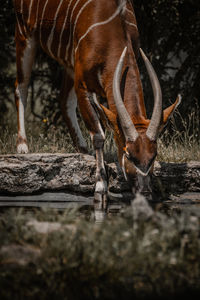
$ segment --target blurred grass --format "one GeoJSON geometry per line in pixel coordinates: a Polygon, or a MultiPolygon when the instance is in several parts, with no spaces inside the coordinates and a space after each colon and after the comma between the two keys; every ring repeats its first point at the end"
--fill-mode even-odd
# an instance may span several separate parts
{"type": "MultiPolygon", "coordinates": [[[[49,125],[48,120],[42,120],[38,121],[28,121],[26,124],[26,131],[29,149],[30,153],[71,153],[76,152],[74,147],[70,136],[65,125],[59,126],[49,125]]],[[[12,154],[16,153],[17,126],[12,122],[9,121],[7,125],[1,126],[0,124],[0,154],[12,154]]],[[[113,137],[110,132],[106,132],[106,140],[104,145],[105,155],[105,159],[110,162],[117,159],[117,152],[113,137]]],[[[81,120],[80,125],[84,137],[88,145],[88,150],[90,154],[94,154],[93,148],[90,137],[82,121],[81,120]]]]}
{"type": "MultiPolygon", "coordinates": [[[[157,159],[160,161],[173,162],[185,162],[193,160],[200,160],[200,117],[199,119],[200,109],[198,105],[194,111],[184,118],[180,115],[179,111],[170,121],[171,125],[169,130],[167,129],[159,140],[158,143],[158,155],[157,159]],[[175,124],[181,124],[178,126],[175,124]]],[[[64,153],[75,152],[71,139],[64,124],[62,123],[58,126],[53,125],[46,119],[42,120],[34,119],[34,121],[27,120],[26,125],[26,129],[29,148],[30,153],[38,152],[55,153],[64,153]]],[[[16,146],[17,130],[16,121],[9,117],[6,125],[0,125],[0,154],[16,153],[16,146]]],[[[106,141],[104,147],[105,159],[109,162],[117,160],[117,152],[112,133],[106,131],[106,141]]],[[[90,154],[94,153],[89,135],[82,121],[81,120],[80,126],[88,145],[89,152],[90,154]]]]}
{"type": "Polygon", "coordinates": [[[186,162],[192,160],[200,160],[200,108],[198,103],[196,103],[196,107],[191,112],[191,113],[186,116],[182,116],[178,110],[170,121],[171,126],[170,127],[170,131],[166,130],[161,138],[158,143],[158,160],[162,161],[171,162],[186,162]]]}
{"type": "Polygon", "coordinates": [[[27,212],[17,209],[9,210],[0,215],[0,296],[1,300],[13,299],[17,300],[30,299],[89,299],[178,299],[178,295],[188,296],[192,299],[200,299],[194,295],[200,295],[200,215],[195,211],[186,211],[181,215],[175,215],[170,218],[158,212],[154,212],[144,199],[139,197],[125,210],[121,216],[116,217],[110,216],[100,224],[94,224],[92,211],[86,217],[79,212],[69,210],[58,212],[54,210],[27,212]],[[22,264],[19,256],[11,251],[14,244],[24,249],[31,249],[38,254],[38,260],[31,254],[25,256],[25,250],[21,250],[21,257],[25,259],[26,263],[22,264]],[[44,227],[45,222],[49,222],[49,227],[60,224],[61,228],[40,233],[29,222],[34,221],[40,228],[44,227]],[[2,254],[1,249],[8,246],[7,251],[2,254]]]}

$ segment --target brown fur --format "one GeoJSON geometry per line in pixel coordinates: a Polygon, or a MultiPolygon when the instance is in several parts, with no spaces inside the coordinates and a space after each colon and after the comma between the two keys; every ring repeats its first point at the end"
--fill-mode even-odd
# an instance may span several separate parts
{"type": "MultiPolygon", "coordinates": [[[[149,124],[146,114],[143,95],[142,85],[136,59],[139,54],[139,37],[136,20],[133,8],[130,1],[126,1],[126,9],[121,10],[119,14],[111,21],[104,25],[93,28],[81,41],[81,38],[93,24],[104,21],[110,18],[122,2],[118,0],[105,0],[91,1],[80,15],[78,15],[86,0],[77,1],[73,0],[69,8],[70,1],[63,1],[57,16],[56,22],[54,22],[55,14],[61,0],[49,0],[45,10],[43,10],[47,0],[34,0],[32,10],[29,12],[30,0],[23,0],[23,6],[21,11],[21,0],[14,0],[15,9],[18,22],[16,26],[17,78],[16,84],[23,82],[24,77],[21,60],[25,49],[27,45],[26,41],[34,36],[38,44],[43,48],[46,53],[50,55],[60,63],[67,69],[69,68],[74,70],[74,79],[67,76],[63,79],[64,84],[61,91],[61,108],[75,145],[80,148],[77,141],[76,134],[70,122],[69,116],[65,112],[66,103],[65,102],[71,87],[74,84],[81,113],[87,127],[94,138],[94,146],[103,144],[104,139],[99,128],[99,119],[93,106],[89,100],[88,95],[93,93],[107,99],[108,108],[102,107],[105,116],[101,116],[101,120],[109,125],[114,132],[114,136],[118,147],[118,155],[120,163],[122,164],[122,157],[126,150],[136,167],[144,171],[148,169],[156,155],[156,143],[149,140],[145,134],[149,124]],[[113,95],[113,77],[115,69],[122,52],[125,47],[127,47],[127,54],[124,62],[122,87],[124,104],[140,136],[135,143],[126,143],[118,117],[113,95]],[[53,25],[55,28],[52,37],[52,46],[50,50],[48,44],[53,25]],[[67,10],[69,14],[64,27],[63,27],[67,10]],[[58,48],[60,39],[61,43],[60,52],[58,48]],[[79,16],[78,21],[74,30],[76,19],[79,16]],[[69,45],[67,55],[66,50],[67,45],[69,45]],[[20,35],[20,28],[22,32],[20,35]]],[[[161,130],[176,106],[176,103],[164,111],[163,124],[161,124],[161,130]]]]}

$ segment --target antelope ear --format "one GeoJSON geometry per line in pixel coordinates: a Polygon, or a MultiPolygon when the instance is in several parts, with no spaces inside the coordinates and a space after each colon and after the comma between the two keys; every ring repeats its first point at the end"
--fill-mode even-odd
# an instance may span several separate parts
{"type": "Polygon", "coordinates": [[[181,102],[181,97],[180,93],[177,97],[176,101],[170,106],[163,111],[163,118],[159,131],[159,133],[163,132],[163,130],[166,126],[169,120],[172,116],[175,110],[181,102]]]}

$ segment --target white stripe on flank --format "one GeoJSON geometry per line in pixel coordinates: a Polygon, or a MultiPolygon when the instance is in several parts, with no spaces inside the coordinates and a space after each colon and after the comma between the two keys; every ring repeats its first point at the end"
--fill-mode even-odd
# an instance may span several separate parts
{"type": "MultiPolygon", "coordinates": [[[[67,60],[68,52],[70,45],[71,38],[72,34],[72,20],[74,11],[76,7],[80,1],[81,0],[77,0],[72,10],[70,18],[70,33],[68,43],[66,49],[65,55],[65,59],[67,60]]],[[[88,0],[90,1],[92,0],[88,0]]]]}
{"type": "Polygon", "coordinates": [[[30,20],[31,12],[32,10],[33,0],[31,0],[30,6],[29,7],[29,11],[27,23],[29,24],[30,20]]]}
{"type": "Polygon", "coordinates": [[[21,0],[21,6],[20,11],[22,15],[22,19],[23,23],[24,33],[27,34],[27,31],[25,25],[23,11],[23,0],[21,0]]]}
{"type": "Polygon", "coordinates": [[[57,18],[60,8],[63,2],[63,0],[60,0],[60,2],[57,8],[55,16],[53,22],[54,22],[53,25],[52,29],[47,42],[47,46],[49,51],[52,57],[53,55],[54,59],[55,57],[53,54],[51,48],[52,50],[53,38],[53,37],[55,29],[57,18]]]}
{"type": "Polygon", "coordinates": [[[70,0],[70,2],[67,9],[65,20],[64,20],[60,36],[58,49],[57,56],[58,57],[62,56],[61,55],[61,45],[63,33],[67,22],[68,17],[69,9],[73,0],[70,0]]]}
{"type": "Polygon", "coordinates": [[[23,0],[21,0],[21,4],[20,11],[23,15],[23,0]]]}
{"type": "Polygon", "coordinates": [[[78,48],[81,41],[88,35],[91,30],[98,26],[104,25],[112,21],[120,12],[123,8],[126,3],[125,1],[120,5],[118,7],[111,17],[104,21],[96,23],[90,26],[84,35],[80,38],[78,42],[75,50],[75,55],[78,48]]]}
{"type": "Polygon", "coordinates": [[[41,37],[42,24],[44,16],[45,11],[48,1],[49,0],[46,0],[42,13],[42,15],[40,25],[40,43],[42,47],[42,35],[41,37]]]}
{"type": "Polygon", "coordinates": [[[19,21],[17,16],[16,14],[16,18],[18,27],[20,34],[21,35],[23,35],[20,24],[19,25],[19,21]]]}
{"type": "Polygon", "coordinates": [[[132,23],[127,21],[126,19],[125,21],[128,25],[133,26],[136,28],[138,27],[136,25],[132,23]]]}
{"type": "Polygon", "coordinates": [[[39,0],[38,0],[37,5],[36,16],[36,20],[34,26],[35,29],[37,26],[38,19],[39,11],[39,0]]]}
{"type": "MultiPolygon", "coordinates": [[[[76,26],[78,19],[82,12],[86,7],[87,6],[88,6],[91,1],[92,1],[94,0],[89,0],[85,3],[84,4],[81,8],[79,12],[76,17],[74,24],[74,26],[72,38],[73,39],[72,43],[74,44],[74,35],[76,27],[76,26]]],[[[71,60],[73,65],[73,46],[72,48],[72,55],[71,60]]]]}
{"type": "Polygon", "coordinates": [[[124,9],[130,13],[135,17],[133,11],[129,10],[131,9],[126,8],[124,9]]]}

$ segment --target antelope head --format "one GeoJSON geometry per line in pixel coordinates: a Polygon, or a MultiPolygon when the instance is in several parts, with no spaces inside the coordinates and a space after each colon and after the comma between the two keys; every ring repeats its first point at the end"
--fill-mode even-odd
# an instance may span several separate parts
{"type": "Polygon", "coordinates": [[[154,100],[154,106],[151,120],[145,119],[143,123],[139,125],[134,124],[133,119],[129,114],[123,102],[120,90],[120,85],[125,56],[127,49],[125,48],[116,67],[113,79],[113,94],[118,117],[113,114],[112,112],[101,105],[107,118],[112,124],[112,129],[114,129],[114,134],[117,144],[119,161],[122,167],[126,180],[130,182],[133,194],[137,192],[144,194],[147,198],[151,199],[151,175],[153,171],[153,167],[157,154],[157,140],[172,113],[181,101],[180,94],[173,105],[162,111],[162,97],[161,88],[156,74],[150,62],[141,49],[140,51],[146,66],[150,79],[153,90],[154,100]]]}

